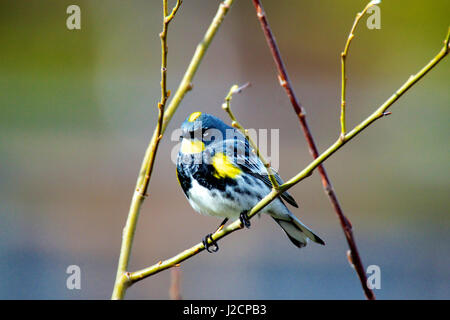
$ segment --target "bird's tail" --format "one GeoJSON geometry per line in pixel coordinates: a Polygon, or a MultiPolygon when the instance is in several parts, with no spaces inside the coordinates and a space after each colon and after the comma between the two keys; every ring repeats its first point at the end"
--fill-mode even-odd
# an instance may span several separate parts
{"type": "Polygon", "coordinates": [[[325,245],[324,241],[316,235],[307,227],[296,217],[292,214],[281,217],[279,216],[271,216],[280,226],[285,232],[293,244],[300,248],[304,247],[308,242],[308,238],[315,242],[320,244],[325,245]]]}

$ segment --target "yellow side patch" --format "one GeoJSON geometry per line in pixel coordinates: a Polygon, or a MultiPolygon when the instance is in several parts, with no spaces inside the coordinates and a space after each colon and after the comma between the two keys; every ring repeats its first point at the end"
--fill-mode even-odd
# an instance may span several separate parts
{"type": "Polygon", "coordinates": [[[179,184],[181,185],[181,183],[179,177],[178,170],[176,167],[176,177],[179,184]]]}
{"type": "Polygon", "coordinates": [[[199,112],[195,112],[191,114],[188,119],[189,122],[193,122],[203,113],[199,112]]]}
{"type": "Polygon", "coordinates": [[[217,178],[224,178],[228,177],[230,178],[234,178],[241,174],[241,169],[233,164],[227,157],[224,153],[218,153],[213,156],[212,160],[212,164],[216,171],[213,175],[217,178]]]}
{"type": "Polygon", "coordinates": [[[204,143],[200,140],[194,139],[190,139],[184,138],[181,145],[181,152],[185,154],[193,154],[202,152],[205,148],[205,147],[204,143]]]}

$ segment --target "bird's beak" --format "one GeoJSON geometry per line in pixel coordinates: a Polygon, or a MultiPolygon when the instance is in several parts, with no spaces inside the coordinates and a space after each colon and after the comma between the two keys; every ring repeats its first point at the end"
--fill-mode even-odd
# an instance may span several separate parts
{"type": "Polygon", "coordinates": [[[180,141],[184,139],[182,138],[186,138],[189,139],[190,137],[190,133],[188,131],[184,130],[183,130],[179,138],[180,141]]]}

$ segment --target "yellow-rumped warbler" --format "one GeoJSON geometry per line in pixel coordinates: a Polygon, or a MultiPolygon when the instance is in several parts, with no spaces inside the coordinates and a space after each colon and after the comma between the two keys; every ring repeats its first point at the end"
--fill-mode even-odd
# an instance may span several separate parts
{"type": "MultiPolygon", "coordinates": [[[[271,191],[272,186],[263,163],[250,148],[248,141],[239,131],[227,125],[217,118],[211,115],[199,112],[193,112],[183,123],[181,127],[182,133],[180,137],[182,141],[177,160],[177,178],[192,208],[202,214],[224,218],[225,219],[219,227],[224,225],[229,219],[235,220],[239,218],[247,228],[251,225],[246,213],[271,191]]],[[[313,241],[324,245],[324,242],[309,229],[295,216],[291,213],[282,200],[284,200],[295,207],[299,207],[289,193],[286,192],[262,209],[261,213],[267,213],[280,225],[294,245],[300,248],[306,245],[309,238],[313,241]]],[[[218,247],[209,234],[202,240],[208,252],[218,251],[218,247]],[[208,237],[212,243],[208,245],[208,237]]],[[[282,179],[275,173],[276,180],[282,185],[282,179]]]]}

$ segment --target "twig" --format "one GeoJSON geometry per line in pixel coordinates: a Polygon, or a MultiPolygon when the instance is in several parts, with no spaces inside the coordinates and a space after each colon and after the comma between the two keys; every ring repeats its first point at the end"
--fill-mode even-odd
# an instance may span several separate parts
{"type": "MultiPolygon", "coordinates": [[[[132,199],[126,224],[123,230],[122,241],[117,273],[112,299],[123,299],[127,288],[131,285],[130,274],[127,270],[135,231],[140,209],[145,198],[154,162],[157,146],[163,135],[167,126],[178,107],[184,96],[192,87],[191,83],[198,68],[206,52],[208,47],[215,35],[234,0],[226,0],[221,3],[217,12],[195,52],[180,84],[175,94],[163,114],[159,113],[158,122],[149,145],[146,150],[138,177],[134,194],[132,199]]],[[[163,0],[164,21],[163,28],[171,21],[179,7],[181,1],[177,1],[176,5],[169,16],[166,15],[167,11],[167,0],[163,0]]],[[[166,68],[162,67],[161,69],[165,74],[166,68]]],[[[163,59],[166,57],[163,52],[163,59]]],[[[167,98],[170,93],[167,92],[167,98]]],[[[162,92],[166,90],[162,88],[162,92]]]]}
{"type": "MultiPolygon", "coordinates": [[[[195,52],[180,84],[174,96],[163,114],[159,113],[158,122],[150,142],[143,159],[134,194],[132,199],[126,224],[123,230],[122,242],[115,285],[113,290],[112,299],[123,299],[126,289],[130,286],[129,274],[126,270],[128,266],[136,226],[141,206],[145,198],[158,144],[162,137],[169,122],[186,93],[193,88],[191,82],[206,52],[208,47],[215,35],[234,0],[225,0],[220,5],[217,13],[206,32],[204,37],[195,52]]],[[[181,1],[177,1],[177,4],[169,16],[164,15],[164,25],[168,24],[172,19],[177,11],[181,1]]],[[[167,7],[166,0],[163,0],[163,6],[167,7]]],[[[167,98],[170,93],[167,92],[167,98]]],[[[164,8],[164,12],[168,11],[164,8]]],[[[161,69],[165,72],[165,68],[161,69]]]]}
{"type": "Polygon", "coordinates": [[[247,129],[246,129],[240,124],[230,108],[230,104],[232,97],[233,93],[240,93],[242,90],[250,85],[250,82],[240,87],[237,85],[233,85],[230,89],[228,93],[222,106],[222,109],[226,111],[232,121],[232,127],[237,129],[245,136],[248,141],[253,151],[256,155],[261,160],[263,164],[266,169],[269,179],[272,185],[272,188],[277,189],[280,187],[276,179],[270,164],[261,154],[259,149],[256,144],[250,136],[247,129]]]}
{"type": "Polygon", "coordinates": [[[168,50],[167,41],[167,34],[168,26],[178,10],[182,2],[181,0],[177,0],[176,4],[169,16],[168,9],[167,0],[163,0],[163,29],[160,34],[162,55],[161,66],[161,98],[158,104],[158,119],[154,135],[149,145],[150,152],[146,156],[142,164],[135,191],[132,200],[127,221],[123,231],[123,236],[115,284],[112,296],[112,299],[123,299],[127,286],[127,275],[126,270],[128,266],[134,235],[140,208],[147,195],[147,191],[153,168],[155,156],[162,136],[162,130],[164,111],[167,100],[170,94],[166,87],[167,71],[167,54],[168,50]]]}
{"type": "Polygon", "coordinates": [[[341,54],[341,114],[340,118],[341,126],[341,138],[346,134],[346,121],[345,117],[346,109],[346,80],[347,82],[346,73],[346,59],[351,42],[355,36],[354,33],[357,26],[361,18],[362,18],[369,8],[381,2],[380,1],[372,0],[366,6],[363,11],[357,14],[348,37],[342,53],[341,54]]]}
{"type": "MultiPolygon", "coordinates": [[[[449,53],[449,47],[450,27],[442,50],[424,67],[415,75],[411,76],[393,95],[374,112],[347,134],[344,139],[339,139],[292,179],[280,186],[278,190],[273,190],[248,212],[248,217],[251,218],[276,198],[296,184],[312,174],[312,172],[333,154],[345,145],[345,144],[367,128],[370,124],[386,115],[386,110],[391,106],[407,91],[444,58],[449,53]]],[[[164,270],[173,267],[205,250],[203,243],[199,243],[171,258],[151,266],[135,272],[130,273],[128,276],[130,284],[151,276],[164,270]]],[[[212,239],[216,241],[235,231],[242,229],[241,221],[237,220],[224,228],[217,231],[212,235],[212,239]]]]}
{"type": "MultiPolygon", "coordinates": [[[[265,13],[259,0],[253,0],[254,5],[263,31],[277,68],[279,74],[278,76],[280,84],[285,90],[291,102],[293,108],[299,119],[304,135],[309,147],[310,152],[315,160],[319,155],[317,148],[308,124],[306,118],[304,110],[296,96],[292,86],[275,39],[267,20],[265,13]]],[[[366,296],[369,299],[374,299],[375,297],[372,290],[367,285],[367,277],[361,260],[358,251],[355,240],[353,236],[351,223],[345,215],[340,205],[336,194],[324,166],[319,164],[318,170],[321,177],[322,184],[325,191],[328,196],[337,215],[351,251],[356,271],[366,296]]]]}
{"type": "Polygon", "coordinates": [[[164,120],[162,128],[162,132],[164,132],[183,98],[186,93],[192,89],[192,81],[194,76],[197,71],[202,60],[209,46],[222,23],[226,15],[234,2],[234,0],[225,0],[220,3],[219,8],[216,14],[208,28],[202,40],[198,45],[189,65],[179,86],[168,106],[164,115],[164,120]]]}

